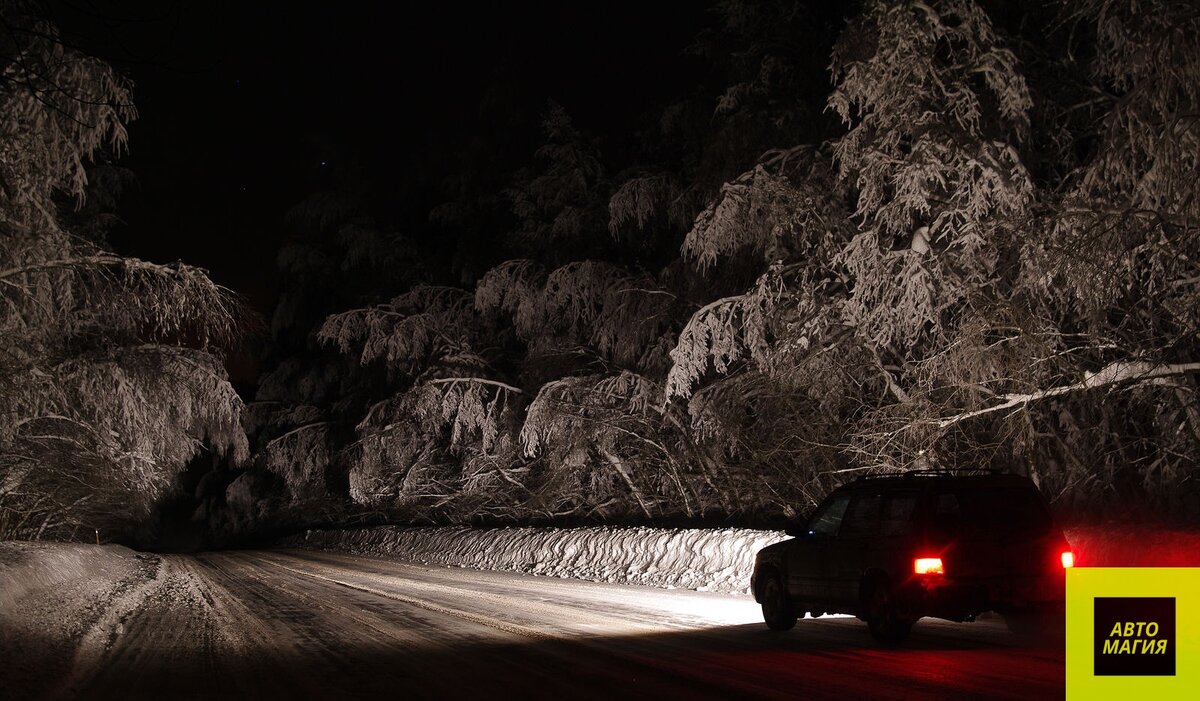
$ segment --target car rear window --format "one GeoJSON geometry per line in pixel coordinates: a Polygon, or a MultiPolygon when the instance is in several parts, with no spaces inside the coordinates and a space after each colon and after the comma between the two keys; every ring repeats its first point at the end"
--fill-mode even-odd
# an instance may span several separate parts
{"type": "Polygon", "coordinates": [[[1007,488],[968,488],[940,489],[935,496],[933,526],[935,531],[947,534],[966,532],[983,532],[1001,529],[1012,531],[1044,531],[1050,527],[1051,520],[1047,509],[1039,493],[1035,489],[1011,487],[1007,488]]]}

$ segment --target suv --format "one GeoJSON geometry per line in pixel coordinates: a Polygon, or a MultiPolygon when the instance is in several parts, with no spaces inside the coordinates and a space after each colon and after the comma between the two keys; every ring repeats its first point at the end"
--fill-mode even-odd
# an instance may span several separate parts
{"type": "Polygon", "coordinates": [[[850,613],[867,622],[871,634],[882,643],[901,643],[919,617],[930,616],[956,621],[969,621],[989,609],[1000,613],[1014,632],[1035,633],[1061,612],[1064,598],[1064,570],[1075,563],[1067,541],[1054,523],[1039,491],[1029,478],[989,471],[918,470],[902,473],[862,477],[831,492],[802,528],[788,528],[791,539],[763,548],[757,555],[751,586],[769,628],[788,631],[805,612],[817,617],[826,613],[850,613]]]}

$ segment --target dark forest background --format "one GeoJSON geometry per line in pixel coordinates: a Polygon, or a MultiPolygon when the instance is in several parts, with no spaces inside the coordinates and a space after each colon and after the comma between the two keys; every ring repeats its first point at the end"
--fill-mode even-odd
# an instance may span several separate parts
{"type": "Polygon", "coordinates": [[[835,484],[863,473],[918,467],[979,467],[1029,474],[1064,518],[1188,519],[1198,513],[1200,249],[1196,171],[1200,154],[1200,9],[1192,2],[899,2],[815,3],[726,1],[703,8],[605,6],[496,8],[459,23],[455,14],[387,18],[360,10],[246,10],[247,16],[168,14],[188,30],[160,36],[90,6],[5,3],[5,133],[13,165],[4,165],[4,414],[14,417],[0,435],[0,535],[68,536],[94,527],[170,547],[228,544],[304,528],[379,523],[782,523],[807,511],[835,484]],[[146,58],[163,36],[184,42],[170,60],[146,58]],[[216,67],[203,63],[212,40],[230,41],[216,67]],[[181,258],[209,269],[143,262],[181,258]],[[121,76],[144,76],[146,99],[121,76]]]}

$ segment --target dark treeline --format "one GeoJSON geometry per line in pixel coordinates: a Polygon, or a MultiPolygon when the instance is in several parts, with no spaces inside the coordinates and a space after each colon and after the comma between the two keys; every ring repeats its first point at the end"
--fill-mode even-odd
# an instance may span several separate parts
{"type": "Polygon", "coordinates": [[[205,498],[175,502],[222,539],[294,528],[355,523],[708,522],[777,523],[809,509],[832,485],[864,472],[926,466],[987,467],[1029,474],[1064,515],[1114,508],[1180,519],[1198,512],[1200,255],[1197,161],[1200,156],[1200,13],[1194,3],[946,1],[849,4],[725,1],[712,7],[712,23],[686,47],[704,75],[648,106],[635,134],[615,145],[579,126],[586,122],[551,100],[542,109],[530,153],[513,155],[511,135],[533,127],[512,118],[498,86],[479,107],[479,129],[460,146],[429,218],[407,233],[382,214],[368,178],[347,164],[285,214],[290,242],[278,255],[282,287],[257,392],[242,414],[252,457],[194,467],[187,487],[205,498]]]}

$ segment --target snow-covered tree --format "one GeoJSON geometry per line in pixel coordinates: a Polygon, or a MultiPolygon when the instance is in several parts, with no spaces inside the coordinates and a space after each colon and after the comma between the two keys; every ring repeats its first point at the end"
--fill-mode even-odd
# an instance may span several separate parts
{"type": "Polygon", "coordinates": [[[510,238],[518,251],[538,251],[550,255],[569,250],[586,255],[603,249],[607,238],[606,226],[607,182],[598,149],[574,124],[566,110],[552,101],[542,122],[545,141],[535,154],[535,166],[520,175],[507,192],[520,225],[510,238]]]}
{"type": "Polygon", "coordinates": [[[1133,5],[1115,0],[999,6],[974,0],[871,0],[852,6],[730,0],[717,3],[717,24],[692,47],[712,65],[715,84],[692,86],[647,123],[626,163],[617,163],[553,106],[544,123],[546,142],[507,191],[515,227],[499,217],[486,273],[445,287],[410,285],[343,306],[320,331],[328,346],[380,373],[380,394],[358,412],[349,485],[356,503],[428,519],[593,517],[650,519],[665,515],[795,514],[812,505],[831,484],[857,471],[940,464],[989,466],[1029,473],[1061,504],[1130,495],[1176,511],[1196,502],[1195,490],[1172,488],[1193,480],[1200,437],[1196,202],[1197,20],[1188,2],[1133,5]]]}
{"type": "MultiPolygon", "coordinates": [[[[1146,13],[1115,1],[1065,5],[1039,51],[1029,36],[1006,36],[978,2],[868,2],[843,33],[833,53],[834,90],[827,101],[847,129],[831,143],[836,175],[818,169],[781,167],[775,154],[724,186],[697,218],[682,251],[702,269],[718,271],[759,255],[759,280],[742,293],[716,298],[699,308],[680,334],[666,396],[687,399],[699,434],[734,446],[755,427],[729,417],[763,416],[756,377],[774,379],[773,409],[792,405],[805,426],[808,466],[830,471],[938,464],[987,465],[1030,472],[1056,497],[1093,499],[1118,490],[1180,505],[1172,486],[1194,470],[1196,354],[1195,148],[1195,16],[1183,6],[1164,4],[1146,13]],[[1031,88],[1023,68],[1023,56],[1044,70],[1031,88]],[[812,421],[831,412],[837,421],[812,421]]],[[[795,147],[777,153],[822,155],[823,148],[795,147]]]]}
{"type": "Polygon", "coordinates": [[[190,458],[205,447],[229,454],[235,462],[247,458],[247,443],[240,426],[241,401],[231,387],[217,355],[240,337],[246,316],[233,294],[214,284],[203,271],[183,264],[161,265],[112,254],[94,229],[72,230],[67,223],[89,192],[88,167],[106,155],[119,155],[126,143],[125,124],[135,116],[128,83],[102,62],[65,45],[54,28],[23,2],[4,2],[0,11],[5,30],[0,52],[0,277],[0,537],[70,536],[78,527],[123,528],[146,514],[190,458]]]}

